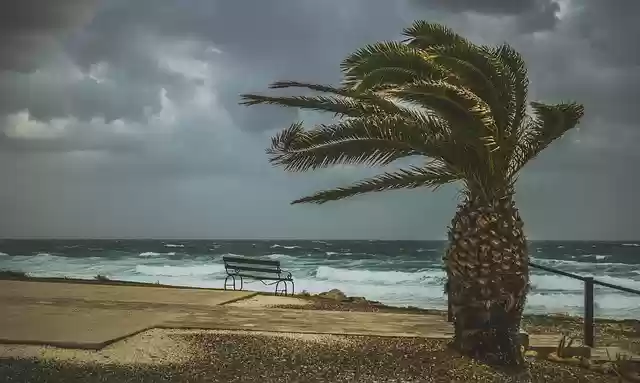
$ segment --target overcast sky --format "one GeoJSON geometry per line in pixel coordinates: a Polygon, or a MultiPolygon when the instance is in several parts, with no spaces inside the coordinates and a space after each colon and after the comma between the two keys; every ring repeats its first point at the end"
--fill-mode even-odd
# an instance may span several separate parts
{"type": "Polygon", "coordinates": [[[526,57],[532,83],[531,99],[553,102],[571,99],[584,103],[587,112],[579,130],[564,137],[524,170],[519,182],[517,198],[530,239],[640,239],[640,205],[634,197],[640,195],[640,135],[638,115],[640,92],[640,53],[638,49],[640,2],[627,0],[266,0],[59,0],[53,1],[19,0],[0,3],[0,237],[315,238],[443,239],[457,203],[456,189],[387,192],[323,205],[289,205],[289,201],[321,188],[338,186],[374,173],[371,169],[340,168],[305,174],[288,174],[269,165],[264,151],[271,135],[299,118],[311,123],[322,121],[321,116],[273,107],[238,107],[239,93],[263,91],[274,79],[337,83],[341,58],[366,43],[399,38],[402,29],[417,18],[446,24],[478,43],[510,43],[526,57]]]}

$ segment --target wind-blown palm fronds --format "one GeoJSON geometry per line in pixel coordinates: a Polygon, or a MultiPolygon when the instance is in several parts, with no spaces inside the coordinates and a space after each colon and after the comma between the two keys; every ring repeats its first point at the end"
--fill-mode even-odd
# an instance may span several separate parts
{"type": "MultiPolygon", "coordinates": [[[[404,30],[405,42],[385,42],[369,45],[348,56],[341,65],[345,78],[339,87],[288,81],[271,84],[272,89],[295,88],[321,93],[296,96],[242,94],[242,103],[246,105],[269,104],[326,112],[347,119],[334,125],[321,125],[307,131],[297,124],[276,137],[268,153],[273,163],[291,171],[302,171],[341,164],[379,166],[409,156],[420,155],[440,161],[470,189],[489,198],[511,190],[519,170],[549,144],[576,125],[583,113],[582,106],[574,103],[552,104],[533,103],[534,116],[526,116],[528,82],[524,62],[519,54],[506,44],[495,48],[475,45],[443,26],[420,21],[404,30]]],[[[325,202],[330,199],[302,198],[294,202],[325,202]]]]}

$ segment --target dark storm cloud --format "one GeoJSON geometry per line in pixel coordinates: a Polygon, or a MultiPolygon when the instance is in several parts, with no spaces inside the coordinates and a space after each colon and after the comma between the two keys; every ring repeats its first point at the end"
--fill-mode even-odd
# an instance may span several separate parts
{"type": "Polygon", "coordinates": [[[9,0],[0,3],[0,70],[32,71],[40,64],[43,57],[49,50],[56,48],[57,39],[89,20],[96,1],[92,0],[57,0],[53,1],[23,0],[13,1],[9,0]]]}
{"type": "Polygon", "coordinates": [[[402,29],[418,18],[445,23],[476,42],[492,44],[508,41],[524,54],[531,72],[533,98],[553,102],[572,98],[585,103],[587,112],[581,131],[570,134],[547,151],[524,172],[520,185],[519,201],[532,237],[612,238],[637,237],[637,207],[622,205],[638,188],[638,178],[631,170],[638,159],[632,150],[640,144],[634,117],[640,79],[633,43],[639,27],[631,18],[636,2],[609,2],[597,1],[437,1],[311,0],[233,1],[105,0],[79,13],[68,13],[81,2],[68,1],[48,17],[58,23],[38,21],[36,30],[15,22],[12,42],[1,47],[2,58],[13,51],[19,59],[1,62],[0,85],[0,121],[5,135],[0,135],[0,174],[8,185],[0,190],[0,209],[13,218],[0,221],[0,235],[167,236],[441,238],[455,206],[454,187],[435,194],[425,190],[371,196],[321,207],[288,207],[289,200],[321,188],[343,184],[376,171],[345,167],[307,175],[290,175],[270,168],[263,153],[270,133],[300,118],[309,123],[322,121],[322,116],[274,107],[247,108],[237,105],[239,93],[265,91],[269,82],[285,79],[335,84],[340,79],[339,62],[345,55],[366,43],[398,38],[402,29]],[[14,42],[31,35],[42,37],[29,50],[14,42]]]}
{"type": "Polygon", "coordinates": [[[522,32],[530,32],[540,30],[552,29],[558,20],[557,15],[560,9],[558,2],[554,0],[411,0],[415,5],[426,9],[439,10],[444,10],[450,12],[474,12],[488,15],[501,16],[513,16],[517,18],[516,22],[518,30],[522,32]]]}

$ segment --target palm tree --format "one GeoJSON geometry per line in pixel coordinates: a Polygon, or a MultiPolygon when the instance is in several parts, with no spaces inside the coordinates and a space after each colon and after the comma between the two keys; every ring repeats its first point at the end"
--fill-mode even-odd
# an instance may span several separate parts
{"type": "Polygon", "coordinates": [[[523,365],[517,335],[529,285],[527,244],[522,221],[514,202],[514,187],[519,171],[555,140],[576,126],[583,114],[583,106],[575,103],[547,104],[532,101],[527,111],[528,79],[524,61],[516,51],[506,44],[493,47],[476,45],[442,25],[418,21],[402,32],[406,39],[401,42],[381,42],[367,46],[353,53],[342,62],[343,80],[339,87],[296,82],[275,82],[270,88],[297,88],[321,94],[294,96],[241,95],[244,105],[269,104],[329,112],[340,118],[337,122],[304,130],[301,122],[295,123],[274,137],[267,153],[271,162],[289,171],[300,172],[342,164],[383,166],[408,156],[422,156],[425,160],[422,165],[387,173],[346,186],[320,192],[297,200],[292,203],[324,203],[371,192],[422,187],[435,189],[443,184],[460,183],[463,197],[449,228],[449,245],[444,258],[448,280],[448,292],[454,319],[455,334],[453,345],[464,353],[502,364],[523,365]]]}

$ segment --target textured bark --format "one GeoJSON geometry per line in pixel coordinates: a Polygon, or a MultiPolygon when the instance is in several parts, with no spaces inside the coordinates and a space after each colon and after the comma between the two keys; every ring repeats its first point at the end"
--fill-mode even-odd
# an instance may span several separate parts
{"type": "Polygon", "coordinates": [[[471,197],[459,206],[449,231],[449,247],[444,258],[448,279],[448,291],[455,327],[454,346],[464,353],[494,364],[510,366],[524,366],[518,335],[529,284],[527,243],[522,229],[524,225],[510,195],[502,199],[489,201],[471,197]]]}

